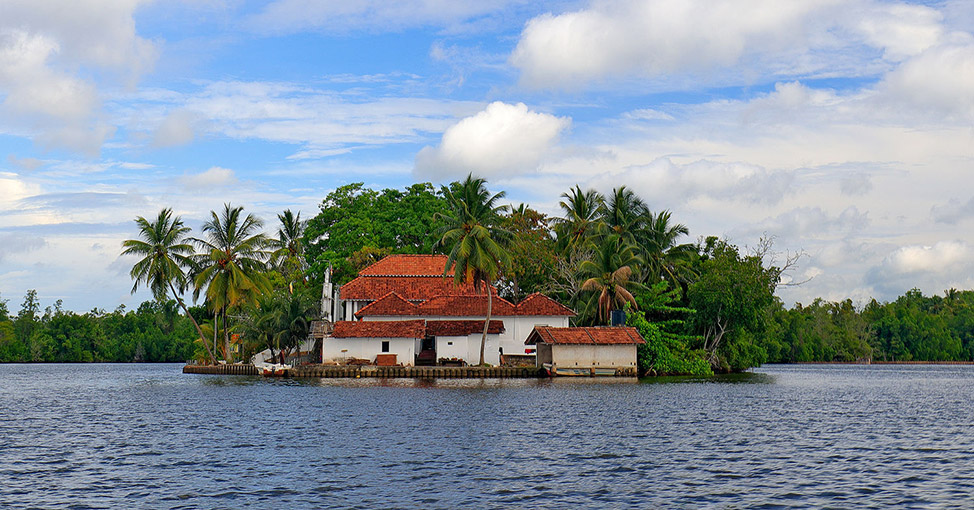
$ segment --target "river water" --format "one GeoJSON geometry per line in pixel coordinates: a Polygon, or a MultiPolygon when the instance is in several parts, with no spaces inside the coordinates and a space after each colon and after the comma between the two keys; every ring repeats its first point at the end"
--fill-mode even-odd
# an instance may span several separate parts
{"type": "Polygon", "coordinates": [[[712,379],[580,380],[264,380],[256,377],[183,375],[180,365],[0,365],[0,508],[565,508],[974,508],[974,366],[767,366],[746,374],[712,379]]]}

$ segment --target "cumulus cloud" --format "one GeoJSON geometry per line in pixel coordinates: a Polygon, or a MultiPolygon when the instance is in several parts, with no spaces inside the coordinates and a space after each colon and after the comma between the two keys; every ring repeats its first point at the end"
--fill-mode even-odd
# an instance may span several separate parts
{"type": "Polygon", "coordinates": [[[488,177],[507,176],[535,170],[545,156],[556,144],[560,135],[570,126],[571,122],[568,118],[532,111],[523,103],[513,104],[494,102],[477,114],[462,120],[444,131],[439,147],[424,147],[416,156],[415,173],[422,176],[443,177],[454,177],[471,172],[477,175],[488,177]]]}
{"type": "Polygon", "coordinates": [[[217,188],[226,187],[239,183],[234,171],[230,169],[214,166],[203,172],[195,174],[184,175],[180,180],[180,184],[186,191],[193,192],[205,192],[217,188]]]}
{"type": "Polygon", "coordinates": [[[700,160],[685,164],[676,163],[669,158],[660,158],[647,165],[631,167],[612,177],[612,181],[632,183],[632,187],[644,193],[655,201],[669,201],[666,197],[677,197],[681,200],[686,201],[702,197],[736,202],[774,204],[779,203],[790,190],[795,177],[794,171],[772,171],[756,165],[739,162],[721,162],[709,160],[700,160]]]}
{"type": "Polygon", "coordinates": [[[578,88],[594,82],[603,83],[612,78],[641,77],[671,83],[705,82],[726,85],[729,80],[745,83],[756,76],[815,76],[823,72],[834,73],[838,68],[855,73],[881,72],[887,64],[872,61],[861,52],[848,51],[866,47],[881,49],[887,63],[918,54],[937,43],[944,33],[941,13],[929,7],[864,0],[843,1],[797,0],[781,3],[768,0],[689,0],[677,2],[651,2],[628,0],[614,2],[594,0],[588,7],[573,12],[540,15],[527,23],[509,61],[521,71],[522,84],[539,88],[578,88]]]}
{"type": "Polygon", "coordinates": [[[154,44],[135,35],[133,12],[140,2],[135,0],[112,2],[85,0],[72,2],[69,9],[59,2],[38,2],[30,0],[9,0],[4,2],[0,26],[0,96],[4,96],[2,107],[6,127],[33,138],[45,147],[62,147],[94,154],[103,142],[114,133],[114,128],[98,118],[101,106],[97,84],[102,71],[110,71],[110,77],[121,76],[123,82],[131,84],[152,65],[156,55],[154,44]]]}
{"type": "Polygon", "coordinates": [[[955,115],[966,121],[974,119],[974,35],[963,33],[954,33],[946,43],[932,47],[907,60],[886,76],[880,88],[895,98],[921,109],[933,109],[936,115],[955,115]]]}
{"type": "Polygon", "coordinates": [[[965,241],[941,241],[931,245],[910,245],[897,248],[884,258],[881,264],[871,269],[866,276],[866,282],[888,294],[898,294],[915,287],[927,292],[938,292],[948,287],[969,288],[974,281],[971,275],[974,271],[974,249],[965,241]]]}

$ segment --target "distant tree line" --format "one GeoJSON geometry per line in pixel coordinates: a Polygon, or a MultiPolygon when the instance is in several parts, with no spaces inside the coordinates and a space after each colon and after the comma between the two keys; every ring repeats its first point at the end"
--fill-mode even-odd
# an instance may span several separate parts
{"type": "Polygon", "coordinates": [[[175,301],[157,302],[144,302],[135,310],[126,311],[123,305],[112,312],[97,309],[81,315],[62,309],[60,301],[41,312],[35,290],[28,290],[18,314],[10,317],[6,300],[0,299],[0,362],[182,362],[193,358],[199,345],[195,344],[190,321],[180,315],[175,301]]]}

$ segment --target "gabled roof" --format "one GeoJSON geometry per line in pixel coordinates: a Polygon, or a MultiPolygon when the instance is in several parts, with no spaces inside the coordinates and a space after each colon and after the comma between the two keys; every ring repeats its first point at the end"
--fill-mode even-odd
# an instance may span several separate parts
{"type": "MultiPolygon", "coordinates": [[[[426,316],[447,316],[473,317],[486,316],[488,303],[486,297],[482,295],[439,295],[419,304],[417,308],[418,314],[426,316]]],[[[502,298],[494,296],[492,300],[492,316],[515,316],[516,312],[514,305],[502,298]]]]}
{"type": "Polygon", "coordinates": [[[407,320],[405,321],[340,321],[335,323],[331,337],[338,338],[425,338],[425,320],[407,320]]]}
{"type": "Polygon", "coordinates": [[[631,327],[577,327],[559,328],[538,326],[531,332],[524,344],[531,345],[540,343],[549,344],[577,344],[600,345],[633,344],[646,344],[644,340],[635,328],[631,327]]]}
{"type": "Polygon", "coordinates": [[[573,310],[540,293],[533,293],[516,305],[516,315],[539,316],[575,316],[576,314],[573,310]]]}
{"type": "Polygon", "coordinates": [[[375,300],[391,292],[395,292],[405,299],[411,301],[424,301],[438,295],[483,295],[483,290],[479,291],[471,284],[455,285],[453,279],[440,276],[418,277],[372,276],[359,276],[340,288],[340,298],[344,300],[375,300]]]}
{"type": "Polygon", "coordinates": [[[381,298],[367,305],[355,313],[356,317],[373,316],[391,316],[416,315],[416,306],[405,299],[395,292],[390,292],[381,298]]]}
{"type": "MultiPolygon", "coordinates": [[[[431,320],[426,322],[426,331],[427,335],[438,336],[466,336],[475,333],[481,334],[483,332],[484,320],[431,320]]],[[[505,331],[504,324],[502,320],[491,320],[488,329],[488,334],[499,334],[505,331]]]]}
{"type": "Polygon", "coordinates": [[[444,255],[419,255],[398,254],[387,256],[360,271],[358,276],[433,276],[442,277],[448,257],[444,255]]]}

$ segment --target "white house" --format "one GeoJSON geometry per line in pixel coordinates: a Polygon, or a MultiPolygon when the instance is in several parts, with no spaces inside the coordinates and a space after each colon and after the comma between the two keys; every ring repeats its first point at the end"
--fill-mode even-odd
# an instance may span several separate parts
{"type": "MultiPolygon", "coordinates": [[[[335,323],[335,333],[323,339],[322,361],[327,361],[344,357],[368,358],[382,352],[381,348],[395,349],[399,363],[434,362],[442,358],[459,358],[471,364],[478,363],[484,320],[487,310],[487,296],[468,283],[456,285],[451,277],[443,277],[447,257],[442,255],[391,255],[362,270],[357,278],[341,287],[337,304],[346,320],[335,323]],[[401,325],[371,326],[356,326],[352,324],[394,322],[401,325]],[[407,349],[407,337],[390,335],[423,335],[408,338],[412,343],[412,349],[407,349]],[[417,321],[422,321],[426,328],[421,333],[416,325],[417,321]],[[356,351],[362,356],[349,354],[356,351]]],[[[536,326],[567,327],[574,311],[541,294],[532,294],[516,305],[498,296],[495,288],[491,287],[491,320],[485,351],[485,362],[498,365],[500,353],[517,354],[533,353],[534,349],[525,347],[525,340],[536,326]]]]}

